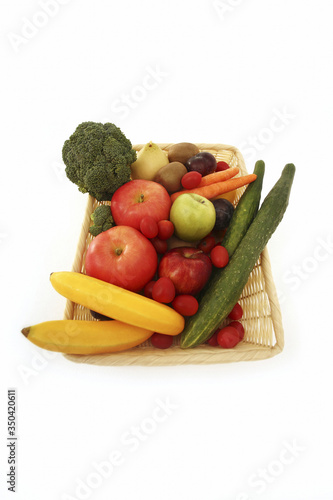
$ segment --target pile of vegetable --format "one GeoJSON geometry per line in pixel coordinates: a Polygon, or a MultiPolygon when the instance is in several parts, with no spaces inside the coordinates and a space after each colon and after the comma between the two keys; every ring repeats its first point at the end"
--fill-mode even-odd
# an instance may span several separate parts
{"type": "Polygon", "coordinates": [[[180,336],[180,348],[185,349],[205,344],[224,349],[233,349],[246,338],[242,317],[243,313],[239,300],[251,272],[267,243],[282,219],[288,204],[295,171],[294,164],[287,164],[276,182],[261,204],[265,167],[264,161],[257,161],[252,174],[240,175],[239,168],[219,161],[208,151],[201,151],[192,143],[176,143],[166,151],[150,141],[137,153],[119,128],[110,123],[85,122],[79,125],[62,148],[67,177],[84,193],[88,193],[100,203],[91,215],[90,233],[93,237],[85,256],[85,273],[63,272],[52,273],[50,280],[56,292],[91,311],[91,320],[58,320],[45,322],[23,329],[22,333],[33,343],[45,349],[72,354],[95,354],[122,351],[136,346],[149,339],[152,346],[162,349],[170,348],[174,343],[175,336],[180,336]],[[238,202],[234,201],[239,188],[245,188],[238,202]]]}

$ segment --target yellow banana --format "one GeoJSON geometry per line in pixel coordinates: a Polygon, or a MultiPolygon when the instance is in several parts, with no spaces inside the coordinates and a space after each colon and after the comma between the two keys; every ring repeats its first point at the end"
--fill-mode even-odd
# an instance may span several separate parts
{"type": "Polygon", "coordinates": [[[182,332],[185,323],[184,317],[168,306],[160,303],[136,293],[83,274],[74,272],[53,272],[50,277],[51,284],[57,292],[70,300],[96,312],[126,323],[155,332],[161,333],[174,336],[182,332]]]}
{"type": "Polygon", "coordinates": [[[58,320],[43,322],[24,329],[21,331],[31,342],[38,346],[47,350],[70,354],[86,354],[84,355],[107,353],[122,351],[138,345],[145,341],[151,336],[153,332],[145,329],[140,328],[118,321],[97,321],[75,320],[58,320]]]}

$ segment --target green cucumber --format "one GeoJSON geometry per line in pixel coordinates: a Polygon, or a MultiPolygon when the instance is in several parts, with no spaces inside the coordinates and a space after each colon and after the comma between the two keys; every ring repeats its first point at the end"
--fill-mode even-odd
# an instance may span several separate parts
{"type": "Polygon", "coordinates": [[[237,303],[252,270],[265,246],[281,221],[288,205],[291,187],[295,173],[295,165],[287,164],[284,168],[280,178],[268,194],[262,204],[254,219],[225,268],[216,273],[210,281],[199,301],[200,306],[198,312],[187,320],[185,327],[182,333],[180,347],[185,348],[191,348],[203,343],[210,337],[228,315],[233,307],[237,303]]]}
{"type": "Polygon", "coordinates": [[[257,179],[253,182],[249,184],[240,199],[236,207],[225,235],[221,243],[227,250],[230,258],[233,254],[246,232],[258,211],[261,195],[263,180],[265,169],[265,163],[261,160],[256,162],[253,174],[257,174],[257,179]]]}

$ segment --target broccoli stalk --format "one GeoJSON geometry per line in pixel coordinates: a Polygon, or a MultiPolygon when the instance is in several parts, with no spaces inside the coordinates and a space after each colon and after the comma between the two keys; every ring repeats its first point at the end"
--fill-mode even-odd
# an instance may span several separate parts
{"type": "Polygon", "coordinates": [[[99,201],[110,201],[113,194],[118,188],[130,180],[131,171],[130,166],[136,159],[136,151],[132,148],[132,144],[125,136],[120,129],[111,123],[82,122],[76,129],[69,139],[65,141],[62,151],[63,160],[66,166],[66,174],[69,179],[78,186],[79,190],[83,193],[88,193],[99,201]]]}
{"type": "Polygon", "coordinates": [[[102,205],[97,207],[91,215],[91,219],[94,224],[89,228],[89,232],[94,236],[96,236],[102,232],[107,230],[114,226],[114,221],[112,216],[111,211],[110,205],[102,205]]]}

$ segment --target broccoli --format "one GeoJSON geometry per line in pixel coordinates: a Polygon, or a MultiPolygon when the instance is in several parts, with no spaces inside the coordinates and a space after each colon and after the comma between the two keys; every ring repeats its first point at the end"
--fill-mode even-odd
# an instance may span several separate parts
{"type": "Polygon", "coordinates": [[[102,232],[107,230],[114,226],[114,221],[112,216],[111,211],[110,205],[102,205],[97,207],[91,215],[91,219],[94,224],[89,228],[89,232],[94,236],[96,236],[102,232]]]}
{"type": "Polygon", "coordinates": [[[112,194],[121,186],[130,180],[131,171],[130,166],[136,159],[136,152],[132,147],[131,143],[117,126],[111,123],[82,122],[75,131],[63,145],[62,154],[63,160],[66,166],[66,175],[76,185],[82,193],[88,193],[99,201],[107,201],[111,200],[112,194]]]}

